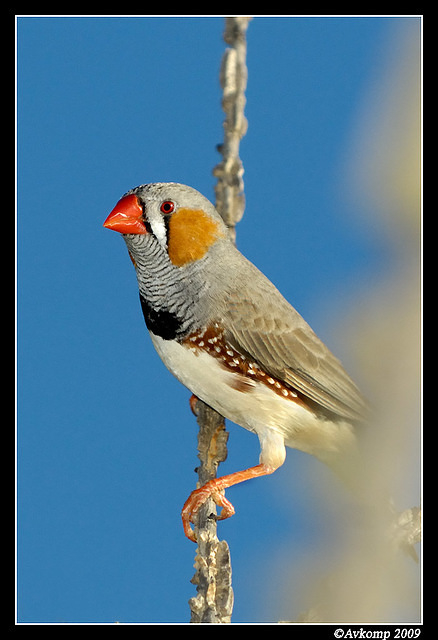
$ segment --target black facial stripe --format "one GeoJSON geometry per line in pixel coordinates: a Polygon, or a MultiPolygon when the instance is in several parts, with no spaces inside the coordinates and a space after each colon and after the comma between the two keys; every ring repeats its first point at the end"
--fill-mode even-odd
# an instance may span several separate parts
{"type": "Polygon", "coordinates": [[[145,206],[143,202],[139,199],[138,199],[142,209],[142,220],[145,226],[147,233],[154,235],[153,232],[152,228],[148,219],[145,212],[145,206]]]}
{"type": "Polygon", "coordinates": [[[170,216],[163,216],[164,226],[165,226],[166,240],[166,244],[168,247],[169,237],[169,226],[170,216]]]}
{"type": "Polygon", "coordinates": [[[143,219],[146,229],[147,233],[154,235],[153,232],[152,228],[148,219],[144,216],[143,219]]]}

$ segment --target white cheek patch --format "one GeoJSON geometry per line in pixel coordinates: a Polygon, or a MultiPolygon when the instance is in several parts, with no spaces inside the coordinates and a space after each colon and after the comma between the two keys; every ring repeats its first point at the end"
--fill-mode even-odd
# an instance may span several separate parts
{"type": "Polygon", "coordinates": [[[148,220],[153,232],[160,244],[163,248],[167,248],[167,229],[165,221],[162,215],[152,212],[148,212],[148,220]]]}

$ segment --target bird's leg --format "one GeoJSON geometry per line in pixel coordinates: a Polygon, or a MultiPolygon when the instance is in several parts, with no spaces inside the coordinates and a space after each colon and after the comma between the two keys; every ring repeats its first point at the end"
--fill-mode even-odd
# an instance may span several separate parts
{"type": "Polygon", "coordinates": [[[223,508],[217,519],[221,520],[232,516],[235,512],[233,505],[225,498],[224,491],[227,488],[239,483],[253,478],[270,474],[274,472],[276,467],[261,463],[256,466],[211,480],[201,487],[193,491],[185,503],[182,510],[182,519],[185,536],[196,543],[196,537],[194,532],[190,525],[197,512],[207,499],[211,497],[218,506],[223,508]]]}

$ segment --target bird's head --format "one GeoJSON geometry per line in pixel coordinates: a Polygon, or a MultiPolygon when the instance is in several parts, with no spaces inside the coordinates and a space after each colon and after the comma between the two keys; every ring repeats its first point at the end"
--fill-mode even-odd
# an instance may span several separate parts
{"type": "Polygon", "coordinates": [[[122,197],[104,222],[104,227],[123,233],[129,249],[134,236],[149,236],[167,252],[170,262],[179,268],[202,259],[217,242],[228,238],[227,229],[222,219],[210,201],[193,188],[177,183],[152,183],[139,186],[129,191],[122,197]]]}

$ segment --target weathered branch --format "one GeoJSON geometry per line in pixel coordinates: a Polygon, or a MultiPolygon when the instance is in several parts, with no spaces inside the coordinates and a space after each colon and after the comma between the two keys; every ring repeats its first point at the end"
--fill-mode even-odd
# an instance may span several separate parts
{"type": "MultiPolygon", "coordinates": [[[[246,34],[249,18],[243,17],[226,18],[224,41],[229,45],[224,54],[221,66],[220,80],[223,91],[222,107],[225,113],[224,130],[224,142],[217,147],[224,159],[212,171],[218,180],[215,188],[217,209],[227,225],[234,241],[235,237],[235,226],[242,216],[244,209],[243,182],[243,167],[239,155],[239,143],[248,126],[244,115],[246,78],[246,34]]],[[[197,588],[197,595],[189,600],[192,623],[227,623],[231,621],[233,602],[233,591],[231,585],[231,564],[228,543],[217,539],[216,506],[211,498],[200,508],[195,524],[198,547],[195,562],[196,573],[192,579],[197,588]]],[[[196,405],[199,426],[198,447],[200,464],[198,468],[199,486],[216,477],[218,464],[226,459],[227,453],[226,443],[228,438],[223,417],[199,400],[196,405]]]]}
{"type": "Polygon", "coordinates": [[[397,514],[394,519],[391,532],[394,543],[395,544],[417,560],[417,554],[413,546],[421,541],[421,509],[418,507],[411,507],[397,514]]]}
{"type": "MultiPolygon", "coordinates": [[[[217,537],[216,504],[210,499],[200,508],[195,525],[198,546],[195,561],[196,572],[191,581],[197,586],[197,596],[190,599],[191,617],[191,622],[198,622],[223,623],[230,622],[233,604],[233,592],[231,586],[231,565],[228,544],[217,537]]],[[[218,465],[226,459],[228,434],[225,428],[224,418],[211,408],[198,400],[196,407],[198,415],[199,432],[198,437],[198,447],[200,464],[197,470],[199,478],[198,486],[201,486],[211,479],[215,478],[218,465]]]]}
{"type": "Polygon", "coordinates": [[[223,91],[222,106],[226,116],[224,123],[224,142],[217,148],[224,158],[213,170],[213,175],[219,179],[215,188],[216,202],[216,207],[230,230],[231,236],[235,239],[235,226],[243,216],[245,201],[243,191],[243,166],[239,156],[239,147],[240,141],[247,131],[247,122],[244,111],[246,101],[245,94],[247,79],[246,54],[246,32],[250,18],[245,17],[226,18],[224,41],[231,46],[225,52],[222,61],[220,73],[220,80],[223,91]]]}

